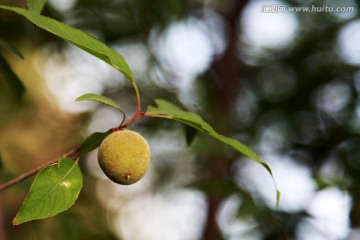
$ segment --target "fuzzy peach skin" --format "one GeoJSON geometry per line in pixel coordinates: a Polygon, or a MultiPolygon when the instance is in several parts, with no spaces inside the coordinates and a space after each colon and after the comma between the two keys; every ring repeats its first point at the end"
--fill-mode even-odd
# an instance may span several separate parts
{"type": "Polygon", "coordinates": [[[140,180],[146,173],[148,169],[150,161],[150,148],[147,142],[139,133],[128,130],[119,130],[108,135],[103,141],[99,147],[98,154],[98,161],[101,168],[107,177],[113,181],[120,184],[127,185],[132,184],[140,180]]]}

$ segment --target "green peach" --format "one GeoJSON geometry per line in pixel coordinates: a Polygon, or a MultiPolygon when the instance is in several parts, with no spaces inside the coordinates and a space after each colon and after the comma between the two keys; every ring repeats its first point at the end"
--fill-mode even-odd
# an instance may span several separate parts
{"type": "Polygon", "coordinates": [[[148,169],[150,161],[150,148],[147,142],[139,133],[128,130],[119,130],[108,135],[102,142],[99,147],[98,154],[98,161],[101,168],[107,177],[113,181],[120,184],[127,185],[132,184],[140,180],[146,173],[148,169]]]}

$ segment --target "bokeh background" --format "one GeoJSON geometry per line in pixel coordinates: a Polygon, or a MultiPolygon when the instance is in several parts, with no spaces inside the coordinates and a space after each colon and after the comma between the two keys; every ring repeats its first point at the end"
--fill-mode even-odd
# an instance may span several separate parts
{"type": "MultiPolygon", "coordinates": [[[[157,119],[142,119],[130,127],[146,137],[151,145],[152,155],[151,169],[143,180],[131,186],[119,186],[109,181],[98,167],[95,150],[80,161],[84,177],[84,186],[78,200],[70,210],[48,219],[12,226],[12,220],[28,191],[32,180],[27,180],[0,193],[0,239],[46,239],[57,240],[68,239],[181,240],[257,239],[276,240],[288,239],[317,240],[360,239],[360,34],[359,2],[355,0],[277,0],[152,0],[49,0],[42,13],[85,31],[104,41],[125,56],[134,73],[141,92],[143,110],[157,98],[163,98],[200,115],[222,134],[235,138],[249,145],[271,166],[282,195],[280,207],[275,207],[275,188],[269,175],[260,165],[203,134],[197,134],[191,146],[187,140],[192,132],[179,123],[157,119]],[[290,12],[289,7],[321,7],[315,12],[290,12]],[[338,12],[321,10],[322,7],[351,7],[348,11],[338,12]],[[268,12],[280,6],[286,6],[283,12],[268,12]]],[[[35,26],[20,16],[0,10],[0,39],[11,43],[24,54],[23,60],[2,48],[0,52],[0,129],[1,183],[6,181],[70,150],[85,137],[95,131],[104,131],[119,124],[121,115],[107,107],[91,103],[75,102],[75,98],[87,92],[102,94],[113,99],[123,107],[129,116],[135,113],[136,99],[131,84],[119,73],[103,62],[35,26]],[[27,88],[22,98],[6,83],[10,67],[27,88]]],[[[26,7],[26,1],[0,0],[1,4],[26,7]]]]}

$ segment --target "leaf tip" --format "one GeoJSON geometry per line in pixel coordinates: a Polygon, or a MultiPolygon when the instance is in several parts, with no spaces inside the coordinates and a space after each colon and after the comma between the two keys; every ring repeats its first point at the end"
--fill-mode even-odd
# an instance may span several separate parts
{"type": "Polygon", "coordinates": [[[97,94],[91,93],[86,93],[80,96],[75,99],[76,102],[81,101],[88,101],[92,99],[89,99],[95,95],[97,94]]]}
{"type": "Polygon", "coordinates": [[[276,208],[279,208],[281,196],[281,192],[278,190],[277,189],[276,198],[276,208]]]}
{"type": "Polygon", "coordinates": [[[83,101],[82,98],[84,95],[80,96],[75,99],[75,102],[83,101]]]}
{"type": "Polygon", "coordinates": [[[17,226],[15,225],[19,225],[23,222],[19,222],[17,219],[18,215],[16,215],[15,218],[14,217],[12,224],[13,222],[13,225],[17,226]]]}

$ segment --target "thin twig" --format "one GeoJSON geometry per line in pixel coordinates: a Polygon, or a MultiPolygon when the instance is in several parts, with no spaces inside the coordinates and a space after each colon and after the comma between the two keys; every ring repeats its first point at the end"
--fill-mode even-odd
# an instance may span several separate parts
{"type": "MultiPolygon", "coordinates": [[[[33,169],[11,180],[1,185],[0,186],[0,191],[1,191],[24,180],[36,174],[43,169],[43,168],[55,163],[60,159],[58,158],[57,158],[49,161],[40,166],[33,169]]],[[[66,153],[61,156],[64,157],[69,157],[73,155],[77,155],[80,149],[78,148],[80,147],[75,147],[75,148],[66,153]]]]}
{"type": "MultiPolygon", "coordinates": [[[[0,185],[0,192],[5,189],[22,181],[36,174],[44,168],[57,162],[58,158],[49,161],[40,166],[33,169],[9,181],[5,183],[0,185]]],[[[134,117],[125,123],[123,123],[118,127],[110,130],[115,131],[121,129],[126,128],[138,119],[144,117],[153,117],[168,118],[172,118],[170,117],[165,115],[159,114],[153,114],[147,113],[137,112],[134,117]]],[[[79,153],[80,149],[79,147],[75,147],[75,148],[64,154],[63,155],[62,157],[69,157],[73,155],[75,156],[79,153]]],[[[140,108],[140,104],[139,104],[138,104],[138,109],[137,108],[138,112],[140,108]]],[[[138,94],[138,102],[139,103],[140,99],[138,94]]]]}

